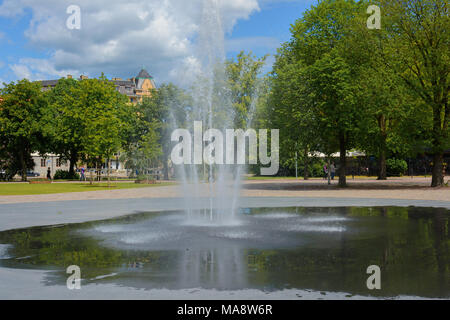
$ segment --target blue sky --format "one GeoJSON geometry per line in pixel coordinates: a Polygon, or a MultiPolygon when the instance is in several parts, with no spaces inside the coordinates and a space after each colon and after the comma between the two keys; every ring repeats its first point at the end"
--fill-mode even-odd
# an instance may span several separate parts
{"type": "MultiPolygon", "coordinates": [[[[205,0],[192,0],[187,8],[185,0],[129,0],[127,5],[124,1],[88,0],[69,1],[63,0],[0,0],[0,81],[8,82],[26,77],[32,80],[58,78],[67,74],[97,76],[103,71],[109,77],[116,76],[125,78],[133,77],[144,64],[158,83],[169,81],[182,82],[181,70],[188,72],[196,67],[195,54],[193,49],[198,31],[201,26],[201,9],[205,0]],[[65,12],[68,5],[77,3],[81,6],[82,30],[66,30],[65,21],[69,15],[65,12]]],[[[288,40],[290,36],[289,28],[315,0],[209,0],[217,1],[225,33],[225,47],[227,57],[232,57],[242,50],[251,51],[256,55],[274,54],[281,43],[288,40]]],[[[273,58],[269,58],[265,71],[269,71],[273,58]]]]}
{"type": "MultiPolygon", "coordinates": [[[[309,1],[292,1],[269,3],[261,4],[261,11],[253,13],[249,19],[239,21],[234,28],[232,34],[227,36],[227,39],[261,38],[261,45],[256,45],[253,43],[246,45],[244,41],[240,42],[242,49],[251,50],[257,55],[263,55],[267,53],[271,54],[276,52],[276,48],[282,42],[288,41],[290,37],[290,25],[294,23],[306,9],[310,7],[309,1]]],[[[240,51],[231,49],[226,54],[233,55],[240,51]]]]}

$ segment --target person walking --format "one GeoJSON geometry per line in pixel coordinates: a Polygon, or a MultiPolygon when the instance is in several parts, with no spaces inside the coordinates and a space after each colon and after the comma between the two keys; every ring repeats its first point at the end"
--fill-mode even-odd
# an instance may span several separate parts
{"type": "Polygon", "coordinates": [[[327,179],[328,175],[328,169],[326,163],[323,167],[324,173],[324,179],[327,179]]]}
{"type": "Polygon", "coordinates": [[[50,167],[48,167],[47,174],[47,179],[50,180],[51,180],[51,171],[50,167]]]}
{"type": "Polygon", "coordinates": [[[80,181],[86,181],[85,174],[85,169],[83,166],[80,171],[80,181]]]}
{"type": "Polygon", "coordinates": [[[334,162],[330,165],[330,170],[331,178],[333,181],[336,173],[336,168],[334,162]]]}

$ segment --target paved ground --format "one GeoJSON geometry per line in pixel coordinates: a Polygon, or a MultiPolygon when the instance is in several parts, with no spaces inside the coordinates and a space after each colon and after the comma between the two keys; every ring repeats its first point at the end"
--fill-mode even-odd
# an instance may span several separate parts
{"type": "MultiPolygon", "coordinates": [[[[371,179],[348,180],[349,187],[342,189],[337,186],[337,181],[333,181],[330,187],[325,180],[311,180],[307,181],[299,180],[248,180],[244,182],[241,192],[242,197],[290,197],[333,198],[366,198],[389,199],[422,200],[450,201],[450,187],[430,189],[431,178],[399,178],[386,181],[379,181],[371,179]]],[[[39,202],[67,201],[76,200],[111,199],[167,198],[177,198],[183,196],[183,190],[178,186],[164,186],[147,188],[98,191],[54,194],[11,196],[0,196],[0,204],[39,202]]],[[[206,195],[209,191],[206,187],[202,195],[206,195]]],[[[450,180],[448,176],[445,181],[450,180]]]]}
{"type": "MultiPolygon", "coordinates": [[[[406,179],[402,178],[383,182],[374,180],[361,180],[349,181],[349,187],[344,189],[337,188],[336,181],[330,186],[323,180],[300,181],[290,180],[253,180],[244,182],[239,205],[243,207],[284,207],[295,206],[318,207],[353,206],[406,206],[441,207],[450,209],[450,188],[443,188],[433,189],[428,186],[431,180],[423,178],[406,179]]],[[[0,196],[0,230],[67,223],[76,223],[88,221],[107,219],[140,212],[167,210],[179,210],[186,207],[186,203],[183,197],[183,188],[179,186],[163,186],[158,187],[57,194],[22,196],[0,196]]],[[[204,186],[198,193],[198,207],[204,207],[209,192],[208,187],[204,186]]]]}

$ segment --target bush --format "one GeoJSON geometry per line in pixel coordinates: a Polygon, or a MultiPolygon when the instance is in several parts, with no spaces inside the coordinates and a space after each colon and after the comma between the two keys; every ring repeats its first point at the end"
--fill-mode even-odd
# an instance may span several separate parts
{"type": "Polygon", "coordinates": [[[61,170],[57,170],[54,175],[53,179],[56,180],[78,180],[80,179],[80,175],[77,173],[75,171],[73,175],[72,175],[67,171],[61,170]]]}
{"type": "Polygon", "coordinates": [[[310,166],[310,176],[313,177],[322,177],[324,176],[324,172],[323,167],[325,163],[321,161],[320,162],[316,162],[310,166]]]}
{"type": "Polygon", "coordinates": [[[393,159],[389,159],[386,161],[387,171],[387,175],[390,176],[394,176],[399,177],[397,176],[402,176],[406,173],[408,166],[406,161],[404,160],[392,158],[393,159]]]}

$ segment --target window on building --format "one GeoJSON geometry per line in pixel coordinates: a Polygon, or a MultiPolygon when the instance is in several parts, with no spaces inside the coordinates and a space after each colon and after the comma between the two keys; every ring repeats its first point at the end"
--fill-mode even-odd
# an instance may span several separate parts
{"type": "Polygon", "coordinates": [[[41,164],[41,167],[46,167],[46,159],[45,158],[41,158],[41,162],[40,160],[41,164]]]}
{"type": "Polygon", "coordinates": [[[56,161],[56,167],[61,167],[62,162],[60,158],[57,158],[56,161]]]}

